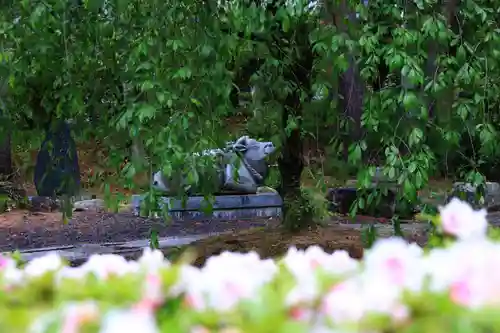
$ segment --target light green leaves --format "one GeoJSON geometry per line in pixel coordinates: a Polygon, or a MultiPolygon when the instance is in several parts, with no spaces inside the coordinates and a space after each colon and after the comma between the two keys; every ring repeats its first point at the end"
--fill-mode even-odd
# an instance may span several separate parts
{"type": "Polygon", "coordinates": [[[138,118],[141,123],[145,123],[145,122],[154,118],[156,114],[157,111],[155,107],[149,104],[143,104],[139,106],[138,107],[136,112],[138,118]]]}
{"type": "Polygon", "coordinates": [[[424,137],[423,132],[420,128],[413,128],[411,132],[409,138],[409,144],[410,148],[411,148],[421,143],[424,137]]]}
{"type": "Polygon", "coordinates": [[[188,67],[182,67],[178,69],[172,77],[172,78],[176,78],[187,79],[191,78],[192,72],[190,68],[188,67]]]}
{"type": "Polygon", "coordinates": [[[405,109],[405,110],[409,111],[413,109],[419,105],[418,97],[417,96],[414,92],[409,91],[407,91],[403,93],[403,98],[402,102],[405,109]]]}

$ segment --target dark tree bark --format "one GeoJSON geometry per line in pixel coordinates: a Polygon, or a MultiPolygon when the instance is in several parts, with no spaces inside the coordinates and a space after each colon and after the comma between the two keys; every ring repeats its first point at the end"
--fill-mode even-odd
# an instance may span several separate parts
{"type": "MultiPolygon", "coordinates": [[[[283,223],[286,228],[292,231],[300,230],[308,227],[313,224],[312,215],[307,200],[303,197],[301,189],[301,177],[304,167],[303,144],[303,139],[301,135],[301,119],[303,114],[304,102],[310,101],[311,83],[311,76],[314,57],[312,51],[312,47],[308,39],[309,32],[307,24],[303,24],[298,27],[294,35],[295,39],[294,42],[298,49],[294,54],[291,65],[286,70],[284,74],[286,81],[293,84],[293,89],[284,100],[282,115],[282,124],[283,128],[282,139],[282,155],[278,162],[281,178],[281,194],[284,200],[283,215],[283,223]],[[296,122],[297,126],[288,133],[284,132],[290,118],[296,122]],[[301,99],[304,92],[309,95],[306,101],[301,99]]],[[[281,61],[291,61],[285,59],[284,54],[281,61]]]]}
{"type": "Polygon", "coordinates": [[[12,161],[11,140],[11,136],[9,132],[0,142],[0,177],[6,179],[4,178],[10,179],[14,173],[12,161]]]}
{"type": "Polygon", "coordinates": [[[339,85],[339,92],[342,98],[339,103],[343,111],[351,126],[349,129],[350,136],[344,142],[344,158],[347,159],[347,154],[348,146],[352,143],[361,140],[363,136],[363,132],[361,124],[361,120],[363,109],[363,105],[364,87],[359,74],[359,70],[356,64],[355,58],[351,54],[349,61],[350,65],[346,72],[341,75],[339,85]]]}
{"type": "Polygon", "coordinates": [[[250,91],[251,88],[250,79],[253,74],[257,72],[264,62],[264,59],[253,58],[239,68],[235,68],[235,63],[228,66],[231,71],[235,72],[235,76],[233,80],[233,86],[230,95],[230,100],[234,108],[237,109],[239,108],[240,93],[242,91],[250,91]]]}
{"type": "MultiPolygon", "coordinates": [[[[339,104],[343,111],[345,117],[349,122],[349,137],[344,138],[343,147],[344,145],[344,158],[347,162],[348,154],[348,148],[351,143],[361,140],[364,134],[361,124],[361,120],[363,111],[364,85],[361,79],[358,66],[357,66],[355,54],[350,54],[348,58],[349,64],[347,71],[340,76],[339,85],[339,92],[342,97],[339,104]]],[[[349,35],[350,33],[350,25],[356,25],[356,14],[348,5],[345,1],[341,1],[339,5],[331,8],[327,7],[327,11],[331,14],[334,23],[340,32],[349,35]]]]}

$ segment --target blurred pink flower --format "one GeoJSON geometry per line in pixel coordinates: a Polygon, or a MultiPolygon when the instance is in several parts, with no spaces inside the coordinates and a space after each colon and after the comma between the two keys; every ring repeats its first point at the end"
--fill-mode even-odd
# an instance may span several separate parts
{"type": "Polygon", "coordinates": [[[385,239],[377,241],[371,249],[365,252],[364,274],[370,277],[376,277],[379,279],[386,280],[389,285],[410,290],[416,292],[420,291],[423,285],[426,273],[424,268],[423,253],[422,249],[414,244],[409,244],[402,238],[392,237],[394,238],[385,239]]]}
{"type": "Polygon", "coordinates": [[[99,315],[99,310],[97,306],[94,302],[88,301],[90,302],[86,302],[71,304],[67,305],[64,311],[64,316],[62,324],[61,333],[76,333],[80,332],[81,326],[85,323],[94,321],[98,319],[99,315]]]}
{"type": "Polygon", "coordinates": [[[225,252],[217,256],[210,257],[202,269],[186,266],[181,269],[181,274],[179,280],[179,284],[173,288],[180,292],[185,292],[187,303],[197,310],[215,309],[222,312],[231,310],[242,300],[252,299],[259,296],[259,291],[261,287],[272,280],[278,271],[278,267],[274,261],[269,259],[261,260],[256,252],[252,252],[244,254],[225,252]]]}
{"type": "Polygon", "coordinates": [[[468,204],[454,197],[446,206],[440,206],[439,208],[443,230],[447,233],[463,240],[465,239],[484,238],[486,235],[488,224],[486,217],[488,212],[484,209],[476,211],[468,204]]]}

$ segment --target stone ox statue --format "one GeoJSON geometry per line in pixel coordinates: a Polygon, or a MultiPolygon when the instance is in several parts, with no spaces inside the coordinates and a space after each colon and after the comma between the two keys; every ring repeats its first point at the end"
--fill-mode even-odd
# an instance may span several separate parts
{"type": "MultiPolygon", "coordinates": [[[[249,194],[256,194],[258,187],[262,187],[268,174],[269,166],[265,158],[276,150],[273,142],[260,142],[247,136],[243,136],[236,141],[228,143],[225,149],[212,149],[192,154],[197,157],[203,156],[213,158],[216,171],[212,172],[212,187],[213,193],[229,192],[233,192],[249,194]]],[[[166,193],[175,193],[179,187],[191,194],[197,190],[192,187],[188,187],[185,175],[175,176],[168,178],[163,175],[160,170],[153,175],[153,187],[157,190],[166,193]]],[[[202,174],[200,177],[209,177],[202,174]]]]}

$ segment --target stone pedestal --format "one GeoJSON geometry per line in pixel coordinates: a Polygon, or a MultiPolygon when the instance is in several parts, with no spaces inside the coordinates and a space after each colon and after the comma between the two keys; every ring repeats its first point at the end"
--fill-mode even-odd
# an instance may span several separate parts
{"type": "MultiPolygon", "coordinates": [[[[202,196],[188,197],[184,207],[181,200],[167,197],[160,197],[158,209],[161,211],[165,205],[169,215],[175,220],[205,220],[209,219],[230,220],[234,220],[250,218],[279,217],[281,213],[283,202],[280,196],[276,193],[263,193],[252,195],[227,195],[215,196],[212,206],[212,213],[205,213],[208,203],[202,196]]],[[[144,198],[141,194],[132,196],[132,204],[135,214],[139,216],[141,204],[144,198]]]]}

